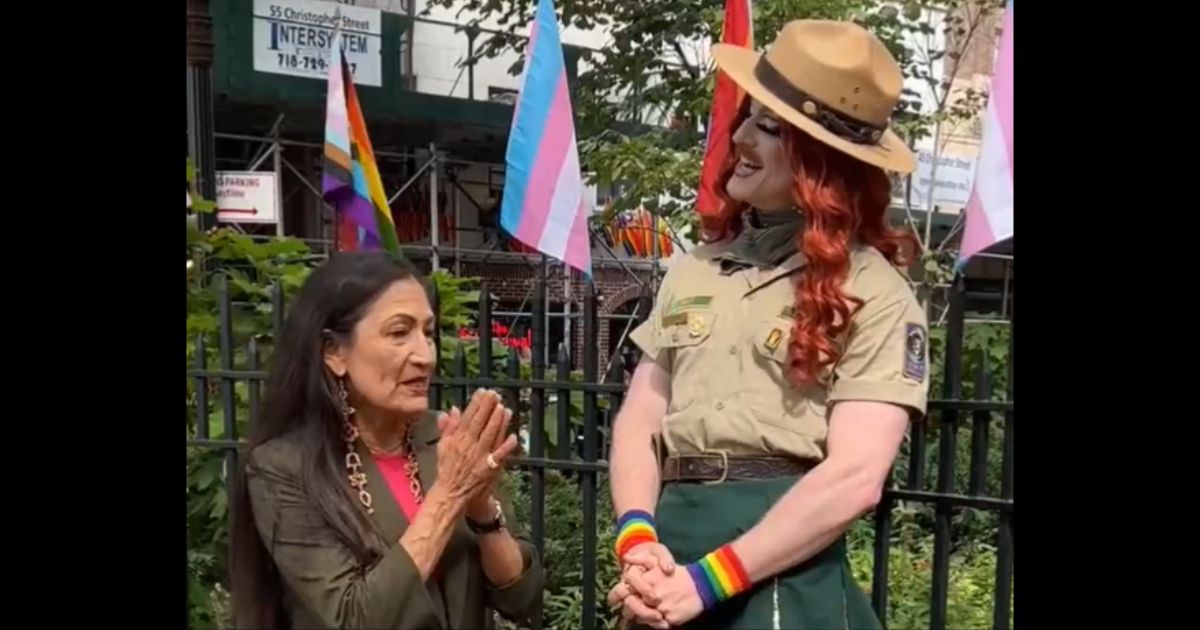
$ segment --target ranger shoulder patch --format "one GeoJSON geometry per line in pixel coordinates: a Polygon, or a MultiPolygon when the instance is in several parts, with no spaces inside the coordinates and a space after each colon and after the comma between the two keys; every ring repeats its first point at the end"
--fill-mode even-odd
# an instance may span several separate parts
{"type": "Polygon", "coordinates": [[[903,375],[908,378],[916,380],[923,380],[927,370],[926,353],[927,345],[927,334],[925,328],[919,324],[908,323],[905,330],[905,343],[903,375]]]}

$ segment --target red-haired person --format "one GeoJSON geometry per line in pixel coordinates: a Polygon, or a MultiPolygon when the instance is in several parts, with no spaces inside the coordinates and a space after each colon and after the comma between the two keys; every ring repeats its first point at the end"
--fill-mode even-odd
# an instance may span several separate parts
{"type": "Polygon", "coordinates": [[[622,580],[609,593],[609,604],[622,606],[626,620],[656,628],[879,628],[880,623],[847,566],[843,533],[878,502],[910,420],[925,413],[928,378],[927,320],[903,273],[907,236],[889,226],[890,172],[912,172],[915,156],[887,126],[903,87],[900,68],[881,42],[863,28],[846,22],[796,21],[786,25],[766,55],[721,44],[713,48],[716,63],[748,94],[732,135],[731,155],[718,182],[724,201],[721,212],[702,221],[707,241],[668,269],[649,319],[631,337],[644,353],[614,428],[611,457],[612,495],[618,519],[617,553],[622,562],[622,580]]]}

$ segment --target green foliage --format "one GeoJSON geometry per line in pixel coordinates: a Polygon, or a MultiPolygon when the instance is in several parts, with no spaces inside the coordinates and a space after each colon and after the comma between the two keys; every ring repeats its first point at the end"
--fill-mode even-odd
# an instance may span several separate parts
{"type": "MultiPolygon", "coordinates": [[[[475,325],[475,319],[481,297],[478,278],[458,278],[443,269],[430,274],[437,293],[439,316],[440,342],[439,373],[448,376],[476,377],[480,375],[480,341],[476,339],[460,339],[459,330],[469,329],[475,325]],[[460,352],[465,370],[460,373],[457,367],[460,352]]],[[[505,373],[505,364],[510,350],[498,340],[492,339],[492,375],[499,376],[505,373]]],[[[447,408],[453,403],[448,397],[443,407],[447,408]]]]}
{"type": "MultiPolygon", "coordinates": [[[[223,228],[203,233],[189,223],[187,243],[189,266],[187,282],[187,368],[192,369],[198,361],[196,340],[203,338],[206,346],[205,361],[210,368],[219,365],[218,313],[219,309],[218,278],[227,282],[233,328],[234,368],[250,370],[248,348],[252,339],[258,352],[258,368],[268,359],[275,317],[271,287],[281,285],[285,299],[299,289],[314,260],[304,244],[291,238],[257,242],[242,234],[223,228]]],[[[212,448],[187,448],[187,500],[189,623],[191,627],[229,627],[228,593],[223,586],[226,574],[228,497],[226,484],[230,476],[223,451],[212,448]]],[[[219,382],[208,382],[207,393],[210,407],[205,419],[210,439],[228,439],[219,382]]],[[[237,382],[233,389],[236,434],[244,436],[250,415],[248,382],[237,382]]],[[[197,436],[195,415],[199,399],[196,381],[188,378],[186,402],[188,439],[197,436]]]]}
{"type": "Polygon", "coordinates": [[[224,481],[224,461],[220,451],[188,448],[187,515],[188,558],[187,567],[189,606],[189,628],[228,627],[227,594],[221,584],[225,580],[226,564],[227,532],[225,526],[228,507],[228,499],[224,481]]]}
{"type": "MultiPolygon", "coordinates": [[[[931,596],[933,572],[933,536],[928,529],[913,526],[909,516],[900,511],[892,514],[893,537],[888,549],[888,612],[885,627],[896,629],[931,628],[931,596]]],[[[979,541],[955,549],[951,554],[949,571],[946,628],[990,628],[992,624],[996,553],[994,547],[979,541]]],[[[871,592],[874,566],[874,535],[870,521],[863,519],[847,535],[848,557],[854,578],[867,594],[871,592]]]]}
{"type": "Polygon", "coordinates": [[[698,226],[697,215],[690,211],[695,197],[695,184],[698,180],[703,148],[698,144],[676,148],[671,146],[664,138],[674,132],[653,131],[640,135],[628,135],[615,130],[608,130],[579,142],[580,153],[588,156],[590,169],[596,173],[597,183],[603,186],[622,184],[623,192],[594,220],[601,225],[607,225],[616,213],[642,206],[654,213],[665,218],[672,228],[695,239],[698,226]]]}
{"type": "Polygon", "coordinates": [[[192,210],[198,213],[212,213],[216,211],[216,205],[213,201],[201,198],[194,189],[195,180],[197,171],[193,161],[190,157],[187,160],[187,183],[192,199],[192,210]]]}
{"type": "Polygon", "coordinates": [[[445,270],[439,270],[432,273],[432,279],[436,288],[440,320],[439,325],[443,334],[456,335],[459,329],[470,325],[478,308],[480,293],[478,289],[478,280],[473,278],[457,278],[445,270]]]}
{"type": "MultiPolygon", "coordinates": [[[[546,571],[543,604],[543,628],[582,628],[582,614],[583,496],[579,478],[569,478],[556,471],[547,471],[545,475],[545,548],[542,560],[546,571]]],[[[597,606],[600,611],[601,627],[614,629],[619,618],[605,611],[604,596],[620,576],[612,550],[616,544],[612,525],[615,521],[606,475],[600,475],[596,488],[597,503],[596,580],[597,606]]],[[[531,496],[530,473],[508,474],[505,481],[505,491],[513,502],[517,518],[529,531],[531,496]]],[[[512,629],[513,625],[503,621],[501,628],[512,629]]]]}

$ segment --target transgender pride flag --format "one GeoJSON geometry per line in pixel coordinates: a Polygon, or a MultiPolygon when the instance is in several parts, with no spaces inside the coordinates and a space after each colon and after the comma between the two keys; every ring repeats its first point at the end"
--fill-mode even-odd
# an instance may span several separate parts
{"type": "Polygon", "coordinates": [[[983,120],[983,135],[973,189],[967,205],[964,232],[957,266],[961,269],[972,256],[996,243],[1013,237],[1013,0],[1008,0],[1003,22],[1001,39],[988,103],[983,120]]]}
{"type": "Polygon", "coordinates": [[[506,176],[501,211],[501,226],[516,239],[579,270],[587,276],[591,276],[591,255],[587,224],[591,209],[587,199],[581,175],[563,54],[552,0],[539,0],[536,16],[533,21],[521,87],[515,108],[506,155],[506,176]]]}

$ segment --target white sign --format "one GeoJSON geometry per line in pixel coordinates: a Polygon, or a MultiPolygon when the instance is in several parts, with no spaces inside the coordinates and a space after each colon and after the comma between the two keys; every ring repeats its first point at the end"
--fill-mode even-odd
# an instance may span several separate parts
{"type": "Polygon", "coordinates": [[[312,0],[254,0],[253,68],[259,72],[326,80],[335,16],[340,15],[341,27],[341,46],[357,85],[382,87],[382,57],[381,14],[379,10],[312,0]]]}
{"type": "MultiPolygon", "coordinates": [[[[974,179],[976,160],[972,158],[942,155],[938,157],[933,199],[934,205],[963,208],[967,205],[974,179]]],[[[933,174],[933,155],[922,150],[918,155],[918,166],[912,177],[911,204],[914,209],[927,209],[931,178],[933,174]]],[[[900,180],[895,193],[898,202],[902,204],[904,199],[904,181],[900,180]]]]}
{"type": "Polygon", "coordinates": [[[220,221],[232,223],[275,223],[278,219],[276,175],[272,172],[246,172],[222,171],[217,173],[217,216],[220,221]]]}
{"type": "Polygon", "coordinates": [[[325,0],[345,5],[351,5],[361,7],[367,7],[379,9],[388,12],[400,14],[407,14],[406,2],[413,0],[325,0]]]}

